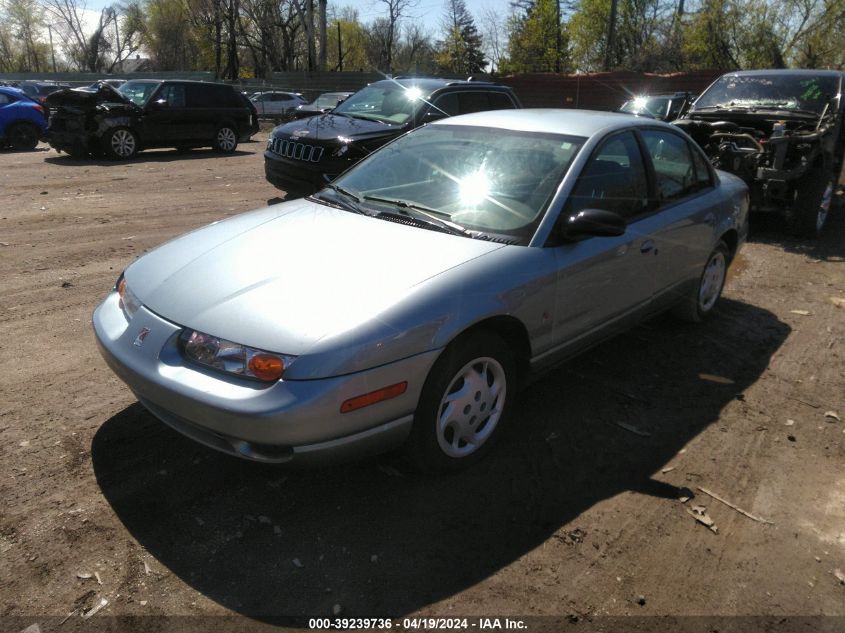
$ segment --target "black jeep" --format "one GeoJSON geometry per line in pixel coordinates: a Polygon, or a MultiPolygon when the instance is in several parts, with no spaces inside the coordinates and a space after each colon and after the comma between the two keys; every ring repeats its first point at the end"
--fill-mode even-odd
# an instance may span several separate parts
{"type": "Polygon", "coordinates": [[[807,237],[818,237],[826,223],[833,195],[838,183],[845,147],[845,129],[843,125],[842,72],[818,70],[763,70],[728,73],[716,80],[696,101],[685,117],[674,123],[690,134],[709,156],[714,166],[742,177],[750,187],[752,211],[779,213],[785,217],[796,234],[807,237]]]}
{"type": "Polygon", "coordinates": [[[479,111],[520,108],[521,104],[509,87],[489,82],[420,78],[395,78],[375,82],[349,97],[328,113],[284,124],[273,130],[265,152],[265,174],[268,181],[287,192],[287,197],[306,195],[319,190],[338,175],[376,149],[404,133],[427,122],[445,117],[479,111]]]}
{"type": "Polygon", "coordinates": [[[116,89],[103,81],[91,88],[69,89],[53,93],[46,99],[51,113],[46,137],[51,147],[77,157],[103,153],[113,159],[130,159],[141,149],[157,147],[175,147],[181,149],[210,146],[223,153],[234,152],[239,141],[245,141],[259,129],[256,110],[248,100],[228,85],[193,81],[173,80],[131,80],[116,89]]]}

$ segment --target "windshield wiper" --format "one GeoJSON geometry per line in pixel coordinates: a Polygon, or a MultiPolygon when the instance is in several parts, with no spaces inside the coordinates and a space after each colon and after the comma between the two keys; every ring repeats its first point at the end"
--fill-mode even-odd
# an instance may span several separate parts
{"type": "Polygon", "coordinates": [[[358,195],[335,184],[327,184],[325,188],[330,189],[338,195],[332,201],[347,210],[364,215],[372,216],[373,214],[367,211],[360,205],[361,199],[358,195]]]}
{"type": "Polygon", "coordinates": [[[411,202],[400,199],[386,198],[376,196],[364,195],[363,200],[375,202],[380,202],[396,206],[402,213],[406,215],[446,230],[453,234],[468,237],[472,236],[471,232],[462,226],[449,220],[438,217],[442,212],[411,202]],[[408,211],[412,209],[414,213],[408,211]]]}

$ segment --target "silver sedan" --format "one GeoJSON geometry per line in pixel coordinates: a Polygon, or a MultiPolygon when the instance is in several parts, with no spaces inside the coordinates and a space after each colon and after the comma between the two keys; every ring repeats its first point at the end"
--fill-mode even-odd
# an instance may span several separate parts
{"type": "Polygon", "coordinates": [[[483,456],[507,422],[520,385],[527,378],[660,311],[670,309],[683,318],[698,321],[714,312],[731,262],[747,235],[748,190],[740,179],[714,170],[696,144],[674,126],[619,114],[556,110],[513,110],[448,118],[411,132],[369,156],[314,196],[239,215],[177,238],[130,264],[93,316],[94,328],[104,359],[152,413],[183,434],[226,453],[264,462],[303,463],[321,458],[359,457],[402,446],[420,469],[440,472],[459,468],[483,456]]]}

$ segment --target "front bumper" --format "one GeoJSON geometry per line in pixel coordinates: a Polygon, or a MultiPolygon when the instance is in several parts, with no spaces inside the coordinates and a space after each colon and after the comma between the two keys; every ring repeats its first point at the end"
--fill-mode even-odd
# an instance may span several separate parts
{"type": "Polygon", "coordinates": [[[128,323],[118,304],[117,294],[113,291],[94,312],[93,325],[100,350],[107,363],[154,415],[181,433],[205,445],[228,454],[258,461],[277,463],[302,463],[357,458],[386,451],[401,445],[408,435],[423,383],[439,352],[433,350],[383,366],[343,376],[311,380],[284,380],[268,384],[228,376],[190,364],[183,359],[177,343],[182,328],[141,307],[128,323]],[[408,381],[407,391],[401,396],[345,414],[340,413],[341,403],[348,399],[402,381],[408,381]],[[144,329],[150,330],[142,342],[137,335],[144,329]]]}

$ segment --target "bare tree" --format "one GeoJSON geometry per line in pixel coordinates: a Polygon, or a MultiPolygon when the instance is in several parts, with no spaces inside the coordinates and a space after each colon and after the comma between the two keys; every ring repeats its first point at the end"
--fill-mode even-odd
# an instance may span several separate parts
{"type": "Polygon", "coordinates": [[[482,9],[480,20],[482,34],[485,47],[485,53],[491,64],[491,72],[498,69],[502,60],[506,57],[507,47],[507,22],[510,17],[501,15],[489,5],[482,9]]]}
{"type": "Polygon", "coordinates": [[[383,49],[385,54],[384,61],[387,66],[383,69],[388,73],[393,73],[393,59],[396,43],[398,38],[400,22],[403,18],[408,17],[411,10],[417,6],[418,0],[379,0],[387,9],[387,14],[384,32],[383,43],[383,49]]]}

